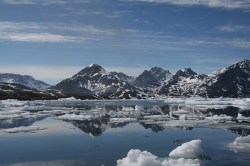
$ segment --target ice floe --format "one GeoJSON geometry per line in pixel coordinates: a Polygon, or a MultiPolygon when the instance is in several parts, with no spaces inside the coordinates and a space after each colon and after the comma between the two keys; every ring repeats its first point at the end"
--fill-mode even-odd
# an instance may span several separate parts
{"type": "Polygon", "coordinates": [[[59,116],[55,117],[55,119],[66,120],[70,120],[68,121],[73,120],[91,120],[93,117],[90,115],[82,114],[78,115],[80,114],[66,114],[59,116]]]}
{"type": "Polygon", "coordinates": [[[202,141],[200,140],[193,140],[191,141],[183,144],[175,149],[169,154],[169,158],[167,158],[163,161],[158,158],[158,157],[147,151],[141,151],[137,149],[132,149],[130,150],[125,158],[117,160],[117,166],[199,166],[201,161],[198,159],[201,157],[202,153],[201,145],[202,141]]]}
{"type": "Polygon", "coordinates": [[[233,143],[231,143],[228,145],[229,149],[230,149],[236,152],[250,152],[250,135],[243,137],[241,136],[236,138],[233,143]]]}
{"type": "Polygon", "coordinates": [[[24,126],[20,127],[17,127],[9,129],[4,129],[3,132],[8,133],[13,133],[28,132],[33,132],[41,130],[43,130],[47,129],[46,127],[32,126],[24,126]]]}
{"type": "Polygon", "coordinates": [[[221,114],[223,115],[215,115],[210,117],[206,117],[206,119],[210,120],[223,121],[221,120],[230,121],[234,119],[232,118],[234,117],[225,115],[221,114]]]}
{"type": "Polygon", "coordinates": [[[133,149],[128,152],[127,157],[123,158],[124,159],[117,160],[117,166],[163,166],[161,162],[158,159],[158,157],[147,151],[141,151],[137,149],[133,149]]]}
{"type": "Polygon", "coordinates": [[[192,141],[185,143],[175,149],[169,153],[169,156],[173,158],[179,158],[192,159],[199,158],[202,152],[201,145],[202,141],[200,140],[192,140],[192,141]]]}
{"type": "Polygon", "coordinates": [[[164,102],[168,104],[177,104],[194,105],[205,105],[209,107],[210,105],[214,106],[216,105],[221,106],[225,105],[240,106],[244,106],[249,108],[250,106],[250,98],[208,98],[196,97],[193,97],[189,98],[166,98],[164,102]]]}

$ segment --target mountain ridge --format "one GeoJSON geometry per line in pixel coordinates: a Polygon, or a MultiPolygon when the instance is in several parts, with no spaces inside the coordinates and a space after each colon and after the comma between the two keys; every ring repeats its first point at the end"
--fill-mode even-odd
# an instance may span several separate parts
{"type": "MultiPolygon", "coordinates": [[[[199,74],[195,72],[190,68],[186,68],[182,70],[179,70],[173,75],[167,70],[158,67],[154,67],[149,70],[146,70],[137,77],[132,77],[120,72],[108,72],[99,65],[93,64],[86,67],[69,78],[63,80],[55,86],[52,86],[45,90],[39,91],[23,85],[21,86],[11,83],[0,83],[0,99],[15,98],[23,100],[42,99],[53,99],[69,97],[73,97],[81,99],[114,99],[149,98],[182,97],[191,97],[196,96],[213,98],[218,97],[229,97],[233,98],[246,97],[250,97],[250,60],[245,59],[209,75],[199,74]],[[139,80],[137,84],[135,80],[139,80]]],[[[29,78],[34,78],[30,76],[29,78]]]]}

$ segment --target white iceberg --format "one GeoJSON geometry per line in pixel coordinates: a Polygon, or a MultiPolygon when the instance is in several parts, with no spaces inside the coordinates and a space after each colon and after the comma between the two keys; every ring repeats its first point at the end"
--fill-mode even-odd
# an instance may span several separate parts
{"type": "Polygon", "coordinates": [[[229,149],[230,149],[236,152],[250,152],[250,135],[243,137],[238,137],[233,141],[235,142],[231,143],[228,145],[229,149]]]}
{"type": "Polygon", "coordinates": [[[163,166],[161,162],[159,161],[157,156],[154,155],[149,152],[145,151],[141,151],[137,149],[133,149],[128,152],[127,157],[123,158],[124,159],[117,160],[117,166],[163,166]]]}
{"type": "Polygon", "coordinates": [[[179,158],[192,159],[200,158],[202,152],[201,145],[202,141],[198,139],[199,140],[193,140],[189,142],[187,142],[178,147],[169,153],[169,157],[175,158],[179,158]]]}
{"type": "Polygon", "coordinates": [[[193,140],[191,141],[183,144],[175,149],[171,152],[170,151],[169,157],[171,157],[163,161],[161,161],[158,157],[147,151],[141,151],[137,149],[132,149],[130,150],[125,158],[117,160],[117,166],[200,166],[200,160],[198,159],[201,155],[202,151],[201,146],[202,141],[200,140],[193,140]]]}

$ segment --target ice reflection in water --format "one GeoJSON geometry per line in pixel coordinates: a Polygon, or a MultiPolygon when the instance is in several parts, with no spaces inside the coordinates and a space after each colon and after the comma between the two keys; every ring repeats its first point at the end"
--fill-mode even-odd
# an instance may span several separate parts
{"type": "MultiPolygon", "coordinates": [[[[169,129],[182,129],[184,135],[187,131],[194,130],[205,131],[209,129],[216,129],[211,131],[216,131],[219,129],[226,129],[242,136],[246,136],[250,134],[250,108],[243,106],[245,107],[224,104],[220,105],[206,105],[178,103],[167,104],[162,100],[153,100],[149,101],[145,100],[141,101],[131,101],[127,100],[121,101],[80,101],[76,100],[70,101],[63,100],[61,101],[39,101],[18,103],[18,101],[8,101],[6,105],[4,101],[1,105],[0,118],[0,141],[1,139],[1,135],[9,135],[4,130],[18,127],[33,126],[39,122],[46,125],[46,118],[49,119],[55,123],[61,123],[62,121],[74,126],[90,136],[102,139],[106,137],[105,132],[114,129],[117,131],[122,131],[127,128],[131,131],[131,126],[128,124],[138,124],[143,128],[148,129],[157,134],[157,138],[154,137],[148,133],[144,134],[144,138],[140,138],[143,140],[160,138],[165,131],[169,131],[169,129]],[[17,102],[12,104],[11,102],[17,102]]],[[[106,158],[101,160],[105,163],[113,163],[118,159],[123,157],[129,150],[125,148],[121,148],[123,156],[118,153],[119,157],[114,158],[109,161],[105,162],[106,158]]],[[[172,139],[172,144],[185,142],[189,139],[178,138],[182,134],[180,132],[176,139],[172,139]]],[[[230,143],[234,142],[234,138],[223,147],[230,149],[226,146],[230,143]]],[[[142,142],[140,148],[146,147],[148,146],[142,142]]],[[[203,139],[198,134],[194,139],[203,139]]],[[[46,126],[47,130],[50,130],[50,125],[46,126]]],[[[77,161],[83,164],[85,161],[78,160],[77,161]]],[[[43,133],[45,131],[36,131],[39,133],[43,133]]],[[[163,142],[157,142],[161,144],[167,140],[162,140],[163,142]]],[[[94,165],[100,165],[101,161],[94,165]]],[[[114,136],[119,140],[119,136],[114,136]]],[[[171,150],[173,150],[174,146],[171,146],[171,150]]],[[[244,150],[244,152],[249,152],[248,150],[244,150]]],[[[140,128],[137,132],[141,132],[140,128]]],[[[137,147],[129,147],[133,149],[137,147]]],[[[75,163],[74,159],[71,163],[75,163]]],[[[89,163],[85,165],[91,165],[89,163]]]]}

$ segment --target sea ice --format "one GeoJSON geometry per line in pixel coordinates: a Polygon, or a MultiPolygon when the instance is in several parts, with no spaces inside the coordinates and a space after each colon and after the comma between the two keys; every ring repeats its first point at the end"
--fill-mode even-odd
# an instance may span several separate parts
{"type": "Polygon", "coordinates": [[[63,114],[65,115],[58,116],[54,119],[66,120],[70,120],[68,121],[73,120],[91,120],[93,117],[91,115],[79,114],[80,115],[76,114],[63,114]]]}
{"type": "Polygon", "coordinates": [[[250,135],[243,137],[238,137],[233,141],[235,142],[231,143],[228,145],[229,149],[230,149],[236,152],[250,152],[250,135]]]}
{"type": "Polygon", "coordinates": [[[162,165],[165,166],[200,166],[200,160],[198,159],[186,159],[182,158],[178,159],[170,159],[172,158],[168,159],[162,162],[162,165]]]}
{"type": "Polygon", "coordinates": [[[198,139],[199,140],[193,140],[189,142],[187,142],[178,147],[169,153],[169,156],[173,158],[180,158],[191,159],[195,159],[200,157],[202,152],[201,145],[202,141],[198,139]]]}
{"type": "Polygon", "coordinates": [[[200,166],[200,160],[198,159],[201,155],[202,151],[201,146],[201,140],[193,140],[191,141],[183,144],[175,149],[169,154],[169,158],[161,162],[158,157],[147,151],[141,151],[137,149],[131,149],[128,153],[126,157],[117,161],[117,166],[200,166]]]}
{"type": "Polygon", "coordinates": [[[224,120],[229,121],[233,120],[233,117],[232,116],[228,116],[223,114],[221,115],[215,115],[210,117],[206,117],[207,120],[215,120],[219,121],[224,120]]]}
{"type": "Polygon", "coordinates": [[[133,149],[128,152],[127,157],[123,158],[124,159],[117,160],[117,166],[163,166],[161,162],[159,161],[157,156],[154,155],[149,152],[145,151],[141,151],[137,149],[133,149]]]}
{"type": "Polygon", "coordinates": [[[32,132],[42,130],[48,129],[46,127],[32,126],[22,126],[24,127],[18,127],[9,129],[5,129],[2,131],[8,133],[12,133],[27,132],[32,132]]]}

